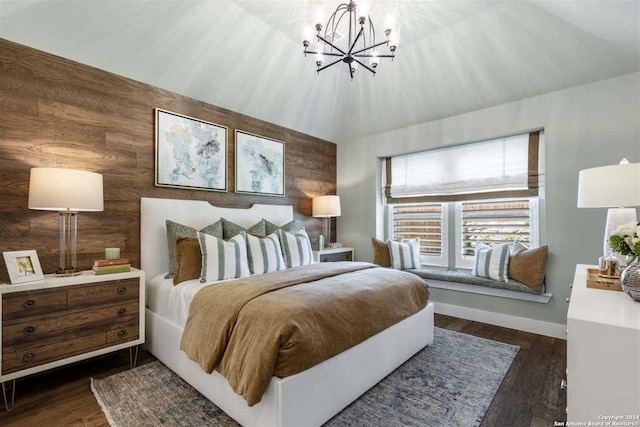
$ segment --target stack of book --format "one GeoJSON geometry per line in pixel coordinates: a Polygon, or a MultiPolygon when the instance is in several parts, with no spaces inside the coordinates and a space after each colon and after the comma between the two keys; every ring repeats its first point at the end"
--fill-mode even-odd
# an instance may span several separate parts
{"type": "Polygon", "coordinates": [[[92,272],[95,275],[102,275],[120,273],[130,272],[131,267],[128,259],[117,259],[113,260],[96,260],[93,265],[92,272]]]}

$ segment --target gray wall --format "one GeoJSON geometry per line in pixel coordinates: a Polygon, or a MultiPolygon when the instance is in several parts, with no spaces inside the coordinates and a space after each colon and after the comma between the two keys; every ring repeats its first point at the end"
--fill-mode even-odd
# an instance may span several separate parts
{"type": "Polygon", "coordinates": [[[550,254],[547,269],[547,290],[554,295],[548,305],[437,289],[432,289],[432,299],[439,302],[562,324],[566,323],[568,285],[572,280],[576,263],[595,264],[601,253],[606,214],[606,209],[576,209],[578,170],[592,167],[614,164],[626,156],[630,162],[640,162],[640,72],[628,75],[521,100],[435,121],[428,122],[338,144],[338,193],[343,199],[342,215],[338,220],[338,240],[347,246],[354,246],[357,260],[371,261],[370,236],[383,237],[384,223],[380,193],[381,171],[380,157],[453,144],[480,140],[538,128],[545,128],[546,200],[546,232],[541,238],[541,243],[549,245],[550,254]]]}

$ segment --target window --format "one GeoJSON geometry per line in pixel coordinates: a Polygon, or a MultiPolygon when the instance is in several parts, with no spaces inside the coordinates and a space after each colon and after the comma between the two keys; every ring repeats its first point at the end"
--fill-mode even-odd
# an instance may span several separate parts
{"type": "Polygon", "coordinates": [[[544,148],[543,131],[525,134],[386,158],[386,170],[384,186],[384,199],[388,205],[388,239],[407,240],[417,237],[421,239],[421,257],[423,264],[459,268],[472,268],[476,245],[479,241],[492,246],[508,242],[519,241],[532,248],[539,245],[540,222],[539,201],[544,195],[544,164],[539,157],[544,148]]]}
{"type": "Polygon", "coordinates": [[[477,243],[482,242],[490,246],[496,246],[503,243],[518,241],[530,247],[538,245],[538,207],[536,198],[528,199],[522,198],[518,199],[464,202],[456,203],[456,231],[455,235],[456,255],[456,261],[455,266],[461,268],[472,268],[477,243]]]}
{"type": "Polygon", "coordinates": [[[448,204],[432,203],[420,203],[418,204],[409,204],[393,205],[389,207],[390,230],[389,234],[393,240],[409,240],[420,237],[420,248],[421,262],[426,264],[446,266],[448,258],[447,253],[447,216],[448,204]]]}

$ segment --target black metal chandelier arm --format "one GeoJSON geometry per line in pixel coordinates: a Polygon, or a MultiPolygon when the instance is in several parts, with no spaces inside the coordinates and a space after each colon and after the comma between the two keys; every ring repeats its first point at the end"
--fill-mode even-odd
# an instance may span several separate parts
{"type": "Polygon", "coordinates": [[[372,49],[376,47],[384,45],[388,43],[388,41],[384,41],[364,48],[358,51],[352,53],[352,55],[355,55],[370,49],[372,49]]]}
{"type": "Polygon", "coordinates": [[[325,56],[331,56],[343,58],[344,56],[343,54],[330,52],[316,51],[308,51],[306,50],[302,53],[307,54],[321,54],[325,56]]]}
{"type": "Polygon", "coordinates": [[[363,67],[365,68],[374,74],[376,74],[376,71],[371,68],[356,58],[354,56],[354,60],[363,67]]]}
{"type": "Polygon", "coordinates": [[[343,61],[341,60],[343,59],[339,59],[335,61],[322,67],[317,69],[317,72],[319,72],[336,64],[343,61]]]}
{"type": "Polygon", "coordinates": [[[395,55],[393,54],[373,55],[374,54],[352,54],[353,57],[362,58],[369,58],[373,57],[380,58],[395,58],[395,55]]]}
{"type": "Polygon", "coordinates": [[[349,63],[347,63],[347,67],[348,67],[351,79],[353,80],[354,74],[354,70],[349,63]]]}
{"type": "Polygon", "coordinates": [[[335,49],[343,55],[346,55],[346,52],[345,52],[327,40],[321,36],[320,35],[316,35],[318,38],[328,45],[335,49]]]}
{"type": "MultiPolygon", "coordinates": [[[[362,26],[361,28],[353,42],[349,49],[348,54],[351,55],[354,47],[361,36],[362,36],[363,30],[362,26]]],[[[366,46],[366,41],[365,44],[366,46]]]]}

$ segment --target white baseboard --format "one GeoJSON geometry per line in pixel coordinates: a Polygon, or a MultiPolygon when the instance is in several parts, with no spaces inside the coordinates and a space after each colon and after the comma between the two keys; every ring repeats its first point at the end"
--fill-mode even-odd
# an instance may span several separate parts
{"type": "Polygon", "coordinates": [[[435,313],[446,315],[479,322],[523,331],[566,340],[566,325],[548,322],[532,319],[491,312],[460,306],[442,303],[434,301],[435,309],[435,313]]]}

